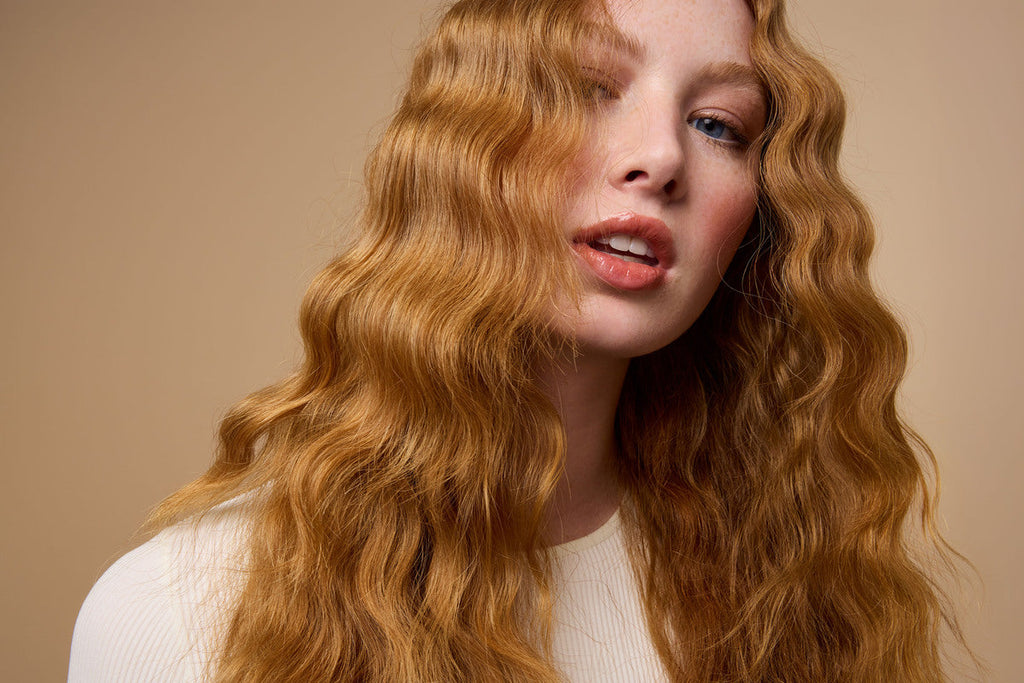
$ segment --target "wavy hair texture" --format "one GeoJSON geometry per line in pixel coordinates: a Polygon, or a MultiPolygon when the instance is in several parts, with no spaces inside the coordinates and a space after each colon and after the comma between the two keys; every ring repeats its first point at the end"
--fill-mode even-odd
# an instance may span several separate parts
{"type": "MultiPolygon", "coordinates": [[[[573,350],[548,333],[552,302],[579,292],[561,224],[573,167],[587,134],[586,88],[577,61],[580,44],[608,28],[586,0],[460,0],[446,13],[415,59],[407,93],[366,166],[366,203],[359,240],[314,279],[303,304],[300,321],[307,357],[296,374],[243,400],[222,420],[218,456],[207,473],[162,503],[149,527],[164,527],[248,490],[260,489],[249,549],[249,572],[210,675],[215,681],[558,681],[550,656],[550,562],[541,533],[544,511],[561,474],[566,444],[558,414],[535,383],[536,364],[573,350]]],[[[932,456],[898,417],[894,399],[907,357],[903,332],[870,288],[866,268],[873,236],[867,211],[842,180],[837,164],[845,104],[832,76],[789,37],[780,0],[750,0],[756,26],[750,53],[771,97],[769,126],[758,146],[759,214],[708,309],[685,335],[665,349],[632,361],[616,418],[622,480],[630,501],[622,515],[652,637],[672,681],[943,681],[938,643],[942,623],[959,632],[926,568],[913,559],[906,526],[916,518],[940,559],[951,555],[933,529],[934,503],[926,474],[932,456]]]]}

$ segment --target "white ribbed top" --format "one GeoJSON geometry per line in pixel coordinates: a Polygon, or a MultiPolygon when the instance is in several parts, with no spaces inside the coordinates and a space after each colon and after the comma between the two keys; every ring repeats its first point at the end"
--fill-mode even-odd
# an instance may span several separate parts
{"type": "Polygon", "coordinates": [[[553,646],[553,659],[569,681],[576,683],[650,683],[668,681],[667,676],[648,635],[637,584],[627,554],[618,510],[608,521],[590,535],[553,547],[553,553],[556,565],[553,646]]]}
{"type": "Polygon", "coordinates": [[[83,602],[73,633],[68,679],[69,683],[182,683],[202,680],[206,665],[215,650],[221,619],[230,612],[223,608],[243,580],[242,543],[246,532],[245,495],[214,508],[196,523],[184,522],[166,529],[147,542],[120,558],[102,575],[83,602]]]}
{"type": "MultiPolygon", "coordinates": [[[[243,580],[242,547],[245,531],[244,497],[215,508],[197,524],[183,523],[167,529],[114,563],[95,584],[83,604],[73,631],[68,683],[179,683],[200,681],[217,643],[217,635],[229,610],[223,608],[243,580]]],[[[618,512],[588,536],[555,547],[554,660],[570,683],[642,683],[668,680],[646,632],[641,603],[623,542],[618,512]]]]}

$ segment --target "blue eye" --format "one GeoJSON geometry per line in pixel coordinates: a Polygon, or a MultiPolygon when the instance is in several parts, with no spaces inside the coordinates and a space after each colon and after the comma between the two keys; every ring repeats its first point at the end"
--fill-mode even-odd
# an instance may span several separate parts
{"type": "Polygon", "coordinates": [[[726,143],[741,144],[746,142],[740,134],[730,126],[717,118],[709,117],[700,117],[690,121],[690,125],[699,132],[715,141],[726,143]]]}
{"type": "Polygon", "coordinates": [[[705,117],[696,119],[690,124],[700,132],[714,139],[721,139],[728,135],[731,131],[724,123],[714,118],[705,117]]]}

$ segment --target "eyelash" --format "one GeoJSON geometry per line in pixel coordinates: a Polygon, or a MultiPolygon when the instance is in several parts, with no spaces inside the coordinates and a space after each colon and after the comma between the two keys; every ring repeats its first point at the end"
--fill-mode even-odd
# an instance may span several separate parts
{"type": "Polygon", "coordinates": [[[596,69],[586,67],[584,76],[586,80],[586,95],[595,100],[613,100],[618,98],[621,93],[621,85],[612,77],[608,74],[596,69]],[[604,91],[604,96],[598,96],[597,91],[604,91]]]}
{"type": "Polygon", "coordinates": [[[722,117],[712,114],[702,114],[691,118],[687,121],[687,125],[699,131],[704,139],[713,144],[729,148],[744,148],[749,145],[749,141],[732,125],[722,117]],[[702,121],[712,121],[723,126],[728,134],[734,139],[728,140],[720,138],[715,138],[697,129],[696,124],[702,121]]]}
{"type": "MultiPolygon", "coordinates": [[[[622,86],[615,78],[600,69],[584,67],[584,75],[586,82],[586,95],[595,102],[618,99],[621,95],[622,86]]],[[[704,114],[687,119],[687,125],[697,130],[695,123],[702,121],[713,121],[723,126],[733,139],[728,140],[720,138],[715,138],[703,132],[698,130],[704,140],[711,144],[724,148],[734,150],[745,150],[749,145],[749,140],[740,133],[738,129],[723,117],[713,114],[704,114]]]]}

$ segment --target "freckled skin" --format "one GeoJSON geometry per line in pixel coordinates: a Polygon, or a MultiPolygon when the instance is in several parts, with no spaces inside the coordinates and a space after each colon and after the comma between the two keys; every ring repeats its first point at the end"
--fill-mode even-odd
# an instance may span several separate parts
{"type": "Polygon", "coordinates": [[[568,215],[567,230],[570,237],[579,228],[628,210],[663,220],[672,234],[677,256],[659,288],[641,291],[621,291],[598,279],[579,261],[587,280],[581,309],[557,320],[556,327],[574,332],[584,352],[615,358],[629,358],[654,351],[676,339],[693,323],[710,299],[755,213],[756,189],[746,154],[746,145],[717,142],[691,124],[706,116],[715,116],[741,131],[746,139],[754,139],[764,127],[765,111],[764,95],[733,83],[709,83],[699,75],[711,64],[727,62],[750,66],[749,43],[754,21],[743,0],[610,0],[609,7],[618,27],[642,46],[642,57],[615,53],[606,64],[619,89],[597,107],[595,131],[580,163],[582,177],[577,198],[568,215]]]}

